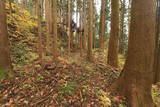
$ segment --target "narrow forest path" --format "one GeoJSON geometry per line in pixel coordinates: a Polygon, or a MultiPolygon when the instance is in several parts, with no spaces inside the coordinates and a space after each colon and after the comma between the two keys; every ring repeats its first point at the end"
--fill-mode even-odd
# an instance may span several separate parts
{"type": "Polygon", "coordinates": [[[108,88],[113,81],[119,76],[119,72],[114,69],[110,67],[104,62],[98,61],[98,60],[93,63],[87,62],[84,57],[80,58],[78,53],[73,53],[70,58],[65,56],[58,61],[54,62],[53,61],[42,63],[44,64],[40,65],[36,63],[31,66],[23,72],[16,72],[16,77],[14,78],[2,80],[0,82],[0,106],[4,105],[5,106],[20,106],[26,107],[30,106],[37,107],[94,107],[123,107],[125,100],[124,98],[120,96],[114,95],[108,91],[108,88]]]}

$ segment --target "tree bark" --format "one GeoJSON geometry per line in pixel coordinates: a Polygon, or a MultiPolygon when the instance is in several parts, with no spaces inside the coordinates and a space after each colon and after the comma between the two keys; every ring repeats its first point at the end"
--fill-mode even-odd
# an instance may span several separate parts
{"type": "Polygon", "coordinates": [[[160,5],[159,0],[157,0],[157,9],[156,13],[157,11],[156,17],[157,15],[156,20],[156,35],[155,40],[156,38],[155,45],[155,51],[154,62],[154,66],[153,73],[154,71],[153,78],[153,83],[155,83],[160,82],[160,38],[159,40],[160,36],[160,5]]]}
{"type": "Polygon", "coordinates": [[[51,12],[50,11],[51,7],[50,9],[50,4],[49,0],[45,0],[45,18],[47,29],[46,43],[46,56],[49,52],[50,54],[50,36],[51,38],[50,33],[50,23],[51,25],[50,20],[51,19],[50,16],[51,12]]]}
{"type": "Polygon", "coordinates": [[[82,10],[80,8],[80,14],[79,12],[80,18],[79,19],[79,23],[80,27],[79,25],[80,30],[79,34],[80,38],[80,56],[82,57],[83,52],[83,48],[82,37],[82,10]]]}
{"type": "Polygon", "coordinates": [[[68,0],[68,55],[70,55],[71,49],[71,34],[70,36],[71,32],[70,34],[71,29],[70,31],[71,27],[70,29],[71,17],[71,0],[68,0]]]}
{"type": "Polygon", "coordinates": [[[89,31],[87,32],[89,32],[88,37],[88,54],[87,52],[88,60],[91,61],[92,61],[92,43],[93,33],[92,28],[93,30],[93,0],[89,0],[89,25],[88,23],[89,27],[89,31]]]}
{"type": "Polygon", "coordinates": [[[0,72],[9,71],[11,71],[11,61],[10,56],[9,41],[7,29],[6,12],[5,9],[5,2],[6,2],[5,0],[1,0],[0,5],[0,17],[1,15],[0,22],[0,72]]]}
{"type": "Polygon", "coordinates": [[[84,44],[83,45],[85,46],[83,46],[86,51],[87,48],[87,39],[86,41],[87,37],[87,32],[88,32],[87,28],[88,30],[87,19],[85,13],[84,14],[84,24],[83,22],[84,30],[84,44]]]}
{"type": "Polygon", "coordinates": [[[124,33],[124,21],[125,9],[125,5],[126,1],[124,0],[121,2],[121,16],[120,29],[120,33],[119,46],[119,52],[120,54],[124,54],[124,44],[125,40],[124,33]]]}
{"type": "Polygon", "coordinates": [[[42,1],[41,0],[37,0],[37,9],[38,23],[38,37],[39,35],[38,40],[38,54],[40,59],[42,60],[43,54],[42,40],[42,27],[41,23],[42,17],[42,10],[41,12],[42,6],[42,1]]]}
{"type": "Polygon", "coordinates": [[[57,1],[56,0],[52,0],[51,3],[51,15],[52,17],[51,22],[52,26],[51,30],[52,44],[53,42],[52,48],[53,46],[52,50],[53,56],[53,60],[57,60],[58,58],[59,52],[57,44],[57,1]]]}
{"type": "Polygon", "coordinates": [[[22,0],[22,8],[25,9],[26,9],[26,4],[27,4],[26,0],[22,0]]]}
{"type": "Polygon", "coordinates": [[[109,42],[108,53],[108,64],[115,67],[118,67],[118,48],[119,32],[119,0],[111,0],[111,30],[109,42]]]}
{"type": "Polygon", "coordinates": [[[155,11],[156,4],[154,0],[134,0],[132,1],[131,12],[131,21],[129,37],[128,54],[124,68],[120,76],[115,85],[118,90],[128,98],[131,105],[131,107],[154,107],[154,106],[151,95],[151,87],[152,83],[153,67],[154,58],[155,40],[155,21],[156,13],[155,15],[156,9],[155,11]]]}
{"type": "Polygon", "coordinates": [[[101,7],[100,20],[100,26],[99,24],[100,28],[99,26],[99,33],[100,43],[100,47],[103,51],[104,49],[104,43],[105,29],[106,15],[105,14],[106,4],[106,0],[102,0],[101,3],[101,7]]]}

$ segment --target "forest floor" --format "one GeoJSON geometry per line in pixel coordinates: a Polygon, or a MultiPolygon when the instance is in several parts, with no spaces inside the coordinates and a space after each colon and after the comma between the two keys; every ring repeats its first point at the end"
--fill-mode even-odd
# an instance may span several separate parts
{"type": "Polygon", "coordinates": [[[26,107],[30,106],[41,107],[80,107],[127,107],[125,98],[109,91],[109,87],[116,79],[120,75],[120,70],[110,67],[106,62],[104,58],[100,57],[95,57],[92,63],[85,60],[86,58],[81,56],[77,53],[70,54],[72,57],[65,56],[60,58],[58,61],[52,61],[44,62],[41,64],[37,61],[29,66],[25,66],[25,72],[15,72],[16,77],[8,79],[0,80],[0,106],[4,107],[17,106],[26,107]]]}

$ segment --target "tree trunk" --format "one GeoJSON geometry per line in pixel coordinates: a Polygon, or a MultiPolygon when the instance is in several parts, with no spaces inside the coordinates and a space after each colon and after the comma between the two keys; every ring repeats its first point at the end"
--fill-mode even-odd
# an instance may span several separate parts
{"type": "Polygon", "coordinates": [[[124,68],[116,84],[118,90],[128,98],[132,107],[154,107],[154,106],[151,95],[151,87],[152,83],[153,67],[154,58],[155,40],[155,25],[156,9],[155,11],[156,4],[154,0],[134,0],[132,1],[131,12],[131,21],[129,37],[128,54],[124,68]]]}
{"type": "Polygon", "coordinates": [[[88,30],[87,23],[87,18],[86,14],[87,16],[86,11],[86,2],[88,1],[84,0],[83,1],[83,19],[84,17],[83,26],[84,31],[83,35],[84,39],[83,37],[83,47],[85,51],[87,48],[87,34],[88,30]]]}
{"type": "Polygon", "coordinates": [[[50,30],[50,23],[51,25],[50,18],[51,20],[50,16],[51,18],[51,12],[50,1],[49,0],[45,0],[45,17],[47,28],[47,32],[46,36],[47,34],[46,39],[46,54],[47,56],[49,52],[50,54],[50,37],[51,39],[50,30]]]}
{"type": "Polygon", "coordinates": [[[157,2],[157,12],[156,16],[157,14],[156,21],[156,36],[155,40],[156,38],[155,47],[155,51],[154,62],[154,66],[153,73],[154,71],[153,78],[153,83],[155,83],[160,82],[160,38],[159,40],[160,36],[160,5],[159,0],[157,0],[158,4],[157,2]]]}
{"type": "Polygon", "coordinates": [[[108,53],[108,64],[115,67],[118,67],[118,48],[119,32],[119,0],[111,0],[111,30],[109,42],[108,53]]]}
{"type": "Polygon", "coordinates": [[[53,60],[57,60],[58,58],[59,51],[57,45],[57,1],[56,0],[52,0],[51,3],[51,15],[52,17],[51,22],[52,26],[51,30],[52,44],[53,42],[52,48],[53,46],[52,50],[53,56],[53,60]]]}
{"type": "Polygon", "coordinates": [[[100,43],[100,47],[103,51],[104,49],[104,43],[105,29],[106,15],[105,14],[106,4],[106,0],[102,0],[101,3],[101,8],[100,19],[100,23],[99,27],[100,25],[99,30],[100,43]]]}
{"type": "Polygon", "coordinates": [[[120,29],[120,33],[119,46],[119,52],[120,54],[124,54],[124,44],[125,40],[124,33],[124,22],[125,8],[125,2],[126,4],[125,0],[123,0],[123,2],[121,4],[121,16],[120,29]]]}
{"type": "Polygon", "coordinates": [[[0,5],[0,17],[1,15],[0,22],[0,72],[3,73],[5,72],[6,73],[11,70],[11,64],[10,55],[9,42],[7,30],[6,14],[5,7],[5,0],[1,0],[0,5]]]}
{"type": "Polygon", "coordinates": [[[40,59],[42,60],[43,54],[42,40],[42,27],[41,23],[42,17],[42,13],[41,8],[42,10],[42,3],[41,5],[42,1],[41,0],[37,0],[37,9],[38,23],[38,37],[39,35],[38,40],[38,54],[40,59]]]}
{"type": "Polygon", "coordinates": [[[71,29],[70,31],[71,27],[70,29],[71,17],[71,0],[68,0],[68,55],[70,55],[71,49],[71,39],[70,35],[71,37],[70,33],[71,29]]]}
{"type": "Polygon", "coordinates": [[[89,27],[89,31],[87,32],[89,32],[88,37],[88,54],[87,52],[88,56],[88,60],[91,61],[92,61],[92,44],[93,30],[92,32],[93,26],[93,0],[89,0],[89,25],[88,23],[89,27]]]}
{"type": "Polygon", "coordinates": [[[26,0],[22,0],[22,8],[25,9],[26,9],[26,4],[27,4],[26,0]]]}
{"type": "Polygon", "coordinates": [[[83,22],[84,30],[84,44],[83,45],[85,46],[83,46],[86,51],[87,48],[87,39],[86,41],[87,37],[87,35],[88,29],[87,31],[88,28],[87,21],[85,13],[84,14],[84,24],[83,22]]]}
{"type": "Polygon", "coordinates": [[[79,23],[80,27],[79,25],[80,30],[79,34],[80,38],[80,56],[82,57],[83,50],[83,46],[81,45],[83,45],[82,40],[82,10],[80,8],[80,12],[79,16],[80,14],[79,23]]]}

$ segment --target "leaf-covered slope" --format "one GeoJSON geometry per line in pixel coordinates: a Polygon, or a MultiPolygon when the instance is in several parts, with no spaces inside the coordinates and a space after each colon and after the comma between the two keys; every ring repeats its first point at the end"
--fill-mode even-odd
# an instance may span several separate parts
{"type": "Polygon", "coordinates": [[[11,3],[13,4],[11,6],[8,3],[6,7],[7,9],[7,17],[8,29],[10,40],[12,55],[12,57],[13,65],[17,65],[13,67],[19,67],[31,61],[36,58],[36,54],[34,52],[33,54],[33,49],[34,49],[36,45],[37,31],[37,27],[36,18],[31,16],[29,12],[20,8],[18,4],[11,3]]]}

